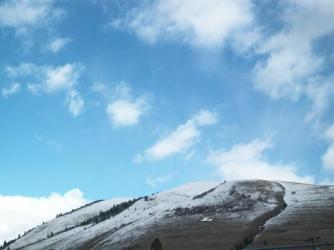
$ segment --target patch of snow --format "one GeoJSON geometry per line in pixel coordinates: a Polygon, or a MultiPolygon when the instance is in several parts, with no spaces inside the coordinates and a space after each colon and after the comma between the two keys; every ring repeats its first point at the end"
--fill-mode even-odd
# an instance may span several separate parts
{"type": "Polygon", "coordinates": [[[203,222],[209,222],[213,221],[213,218],[207,217],[205,217],[200,220],[203,222]]]}

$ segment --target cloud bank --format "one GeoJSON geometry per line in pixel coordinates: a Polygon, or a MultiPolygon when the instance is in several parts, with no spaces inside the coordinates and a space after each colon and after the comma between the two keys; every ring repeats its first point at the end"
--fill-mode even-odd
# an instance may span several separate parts
{"type": "Polygon", "coordinates": [[[14,238],[15,238],[20,234],[43,222],[54,218],[59,213],[68,211],[81,206],[88,202],[84,197],[83,193],[78,189],[74,189],[67,192],[63,195],[57,193],[53,193],[47,197],[40,197],[40,198],[20,196],[4,196],[0,195],[0,242],[14,238]]]}

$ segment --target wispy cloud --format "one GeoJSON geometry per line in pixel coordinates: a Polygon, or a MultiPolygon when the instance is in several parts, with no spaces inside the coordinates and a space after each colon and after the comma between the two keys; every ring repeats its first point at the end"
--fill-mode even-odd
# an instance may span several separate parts
{"type": "Polygon", "coordinates": [[[53,218],[59,213],[69,211],[72,209],[79,207],[87,202],[82,192],[78,189],[74,189],[62,195],[57,193],[53,193],[47,197],[38,197],[40,198],[21,196],[4,196],[0,195],[0,242],[14,238],[16,238],[18,234],[30,229],[35,226],[53,218]]]}
{"type": "Polygon", "coordinates": [[[316,78],[312,80],[310,80],[308,84],[304,86],[304,92],[307,97],[311,100],[312,104],[312,106],[310,110],[305,116],[305,120],[309,122],[317,119],[322,116],[321,115],[327,111],[333,101],[332,95],[333,97],[334,93],[334,87],[333,83],[334,81],[334,77],[332,76],[324,79],[322,78],[316,78]]]}
{"type": "Polygon", "coordinates": [[[63,49],[66,45],[72,41],[72,39],[70,38],[64,37],[60,37],[58,38],[57,38],[51,41],[48,47],[49,50],[55,53],[56,53],[63,49]]]}
{"type": "Polygon", "coordinates": [[[326,130],[325,134],[325,138],[329,141],[330,145],[329,146],[325,153],[323,154],[322,159],[323,165],[325,169],[329,170],[334,171],[334,123],[326,130]]]}
{"type": "Polygon", "coordinates": [[[83,66],[78,63],[69,63],[59,66],[54,66],[48,65],[38,66],[34,64],[30,63],[22,63],[17,66],[7,66],[5,70],[7,74],[10,78],[31,77],[34,83],[29,83],[28,88],[34,93],[39,93],[41,92],[50,93],[59,91],[72,89],[77,84],[80,77],[83,71],[83,66]]]}
{"type": "Polygon", "coordinates": [[[133,96],[132,90],[128,84],[122,83],[115,87],[113,94],[113,100],[107,105],[106,112],[108,116],[110,121],[115,128],[134,125],[138,123],[142,116],[144,116],[149,111],[150,107],[150,103],[147,96],[143,95],[136,97],[133,96]]]}
{"type": "Polygon", "coordinates": [[[91,89],[93,92],[97,92],[100,93],[104,91],[105,89],[106,91],[106,87],[105,84],[98,82],[93,84],[92,83],[91,89]]]}
{"type": "Polygon", "coordinates": [[[81,72],[82,69],[80,65],[72,64],[64,64],[66,65],[55,67],[50,67],[46,68],[44,73],[45,75],[45,79],[40,85],[36,85],[36,87],[41,89],[46,92],[55,92],[61,90],[67,90],[73,88],[78,82],[81,72]]]}
{"type": "Polygon", "coordinates": [[[2,88],[2,91],[1,92],[3,97],[6,98],[10,97],[10,96],[15,94],[15,93],[19,92],[21,88],[19,83],[13,83],[12,85],[6,88],[7,87],[2,88]]]}
{"type": "MultiPolygon", "coordinates": [[[[144,40],[150,43],[154,43],[160,40],[179,41],[195,47],[204,48],[221,48],[230,37],[241,38],[238,33],[242,32],[244,36],[252,32],[250,28],[253,25],[254,17],[252,10],[252,2],[247,0],[236,0],[232,1],[220,0],[199,0],[195,1],[187,0],[157,0],[159,1],[145,2],[129,11],[125,16],[112,20],[111,26],[115,28],[124,28],[131,31],[144,40]]],[[[238,43],[242,43],[247,39],[243,39],[238,43]]]]}
{"type": "Polygon", "coordinates": [[[65,103],[68,108],[69,112],[75,117],[76,117],[82,112],[84,105],[84,100],[78,92],[79,91],[73,90],[72,90],[68,92],[66,98],[65,103]]]}
{"type": "Polygon", "coordinates": [[[174,174],[172,173],[167,174],[162,176],[148,177],[147,176],[145,180],[146,184],[152,188],[159,186],[167,182],[172,178],[174,174]]]}
{"type": "MultiPolygon", "coordinates": [[[[8,66],[5,68],[5,72],[10,79],[20,80],[25,79],[27,87],[30,92],[34,94],[50,94],[63,91],[67,93],[65,103],[70,113],[75,117],[81,113],[84,105],[84,100],[80,93],[75,89],[78,84],[84,68],[80,63],[69,63],[59,66],[44,65],[40,66],[30,63],[22,63],[17,66],[8,66]]],[[[10,92],[7,89],[7,96],[10,92]]]]}
{"type": "Polygon", "coordinates": [[[50,24],[57,20],[65,14],[64,10],[60,8],[55,6],[56,1],[52,0],[27,0],[17,1],[5,0],[0,2],[0,27],[11,28],[15,30],[17,34],[26,34],[29,30],[37,28],[46,27],[50,24]]]}
{"type": "Polygon", "coordinates": [[[170,156],[175,154],[182,153],[187,155],[189,151],[195,144],[199,142],[201,134],[200,129],[201,127],[216,124],[218,120],[217,115],[210,111],[206,110],[202,110],[199,112],[183,124],[179,126],[173,131],[166,136],[162,138],[152,146],[146,150],[143,155],[139,154],[135,157],[135,162],[140,163],[143,159],[152,160],[159,160],[170,156]]]}
{"type": "Polygon", "coordinates": [[[268,140],[255,140],[248,143],[235,145],[229,150],[224,149],[211,152],[207,159],[207,163],[213,165],[221,176],[223,178],[231,180],[242,179],[259,179],[278,180],[308,183],[313,183],[314,181],[312,176],[300,176],[294,163],[272,163],[267,160],[265,153],[266,150],[272,147],[272,143],[268,140]]]}
{"type": "Polygon", "coordinates": [[[325,168],[326,169],[334,171],[334,143],[332,143],[328,148],[325,153],[322,157],[322,161],[325,168]]]}
{"type": "Polygon", "coordinates": [[[60,143],[55,140],[51,139],[48,139],[42,136],[38,135],[36,135],[35,138],[37,141],[41,143],[46,145],[48,147],[53,151],[57,153],[57,154],[61,154],[63,151],[63,147],[60,143]]]}

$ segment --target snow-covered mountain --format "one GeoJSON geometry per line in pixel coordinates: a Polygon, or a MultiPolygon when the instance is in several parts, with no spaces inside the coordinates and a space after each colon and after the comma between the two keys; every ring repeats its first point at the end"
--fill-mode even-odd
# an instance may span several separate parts
{"type": "Polygon", "coordinates": [[[116,199],[95,202],[69,213],[60,216],[48,222],[38,226],[4,248],[29,250],[50,249],[149,249],[157,238],[164,250],[190,249],[194,250],[219,249],[241,249],[246,246],[250,249],[278,244],[297,243],[304,243],[307,238],[318,237],[325,241],[334,240],[334,186],[322,186],[258,180],[251,181],[219,182],[200,182],[187,184],[161,193],[132,200],[116,199]]]}

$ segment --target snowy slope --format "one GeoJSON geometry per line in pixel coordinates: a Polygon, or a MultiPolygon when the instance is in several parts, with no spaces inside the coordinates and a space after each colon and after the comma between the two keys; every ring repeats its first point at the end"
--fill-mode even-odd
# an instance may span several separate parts
{"type": "MultiPolygon", "coordinates": [[[[334,215],[333,201],[334,188],[281,182],[274,182],[258,180],[247,181],[225,182],[201,182],[184,185],[161,193],[137,200],[135,203],[111,217],[97,223],[93,223],[77,226],[82,222],[124,200],[112,200],[100,202],[67,215],[55,219],[34,229],[11,245],[9,249],[149,249],[152,241],[156,238],[160,239],[165,249],[230,249],[241,244],[248,244],[255,236],[255,243],[261,245],[268,231],[277,230],[278,226],[285,225],[296,218],[296,211],[302,214],[308,205],[314,209],[323,206],[334,215]],[[60,232],[50,237],[46,236],[52,232],[60,232]],[[71,229],[64,231],[66,227],[71,229]]],[[[334,222],[328,224],[333,227],[334,222]]]]}
{"type": "MultiPolygon", "coordinates": [[[[256,236],[253,246],[263,246],[265,241],[267,245],[272,245],[279,244],[283,242],[286,244],[293,244],[297,242],[305,243],[307,239],[319,237],[321,241],[334,241],[334,186],[324,186],[302,184],[285,182],[280,182],[286,189],[284,199],[287,206],[281,213],[269,220],[264,225],[264,230],[256,236]]],[[[333,249],[334,247],[328,249],[333,249]]]]}
{"type": "Polygon", "coordinates": [[[129,198],[116,198],[108,200],[101,201],[85,207],[74,212],[58,217],[51,221],[38,226],[33,230],[23,237],[21,238],[25,240],[18,240],[13,246],[13,248],[19,248],[23,246],[28,245],[35,242],[38,242],[44,239],[52,233],[56,234],[63,231],[67,228],[71,228],[76,226],[78,222],[83,221],[93,216],[100,211],[104,211],[110,208],[114,205],[129,200],[129,198]]]}

